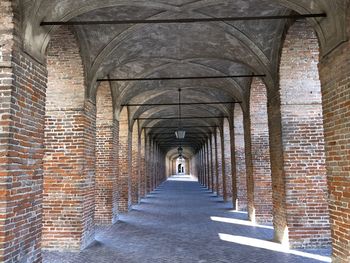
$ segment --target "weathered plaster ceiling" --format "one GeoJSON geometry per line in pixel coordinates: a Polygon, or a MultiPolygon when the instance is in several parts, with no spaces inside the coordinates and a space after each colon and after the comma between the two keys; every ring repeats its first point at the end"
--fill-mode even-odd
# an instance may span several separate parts
{"type": "MultiPolygon", "coordinates": [[[[268,74],[265,83],[272,86],[276,78],[279,49],[286,21],[269,20],[265,21],[218,22],[212,23],[178,24],[99,25],[73,27],[79,39],[87,77],[87,95],[93,100],[98,86],[95,80],[108,77],[119,78],[215,75],[224,74],[248,74],[253,73],[268,74]]],[[[342,16],[339,12],[346,0],[327,1],[323,0],[167,0],[52,0],[23,1],[25,16],[24,26],[25,48],[35,56],[44,57],[46,46],[55,27],[40,27],[40,21],[156,19],[248,16],[289,14],[294,11],[305,13],[327,12],[331,13],[338,12],[337,17],[342,16]]],[[[133,103],[142,103],[177,102],[178,88],[184,89],[182,94],[184,102],[241,101],[245,102],[250,80],[246,79],[224,80],[198,80],[112,83],[116,117],[122,104],[133,103]]],[[[197,105],[183,107],[184,116],[226,116],[232,111],[232,105],[197,105]]],[[[163,117],[177,117],[177,107],[142,107],[129,108],[130,118],[163,117]]],[[[330,49],[334,43],[327,43],[327,32],[330,31],[341,39],[343,29],[335,27],[338,22],[332,17],[320,22],[316,19],[310,19],[316,30],[325,49],[330,49]]],[[[184,120],[184,125],[199,126],[221,124],[221,119],[184,120]]],[[[139,122],[143,126],[174,126],[178,122],[167,120],[148,120],[139,122]]],[[[187,130],[201,134],[208,134],[213,128],[195,128],[187,130]]],[[[157,132],[171,131],[167,129],[150,129],[146,130],[157,137],[157,132]]],[[[192,139],[194,147],[201,139],[192,139]]]]}

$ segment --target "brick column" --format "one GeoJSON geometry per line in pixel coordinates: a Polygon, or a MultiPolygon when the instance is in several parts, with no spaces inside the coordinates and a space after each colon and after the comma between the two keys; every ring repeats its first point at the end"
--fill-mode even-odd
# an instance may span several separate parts
{"type": "Polygon", "coordinates": [[[232,204],[234,209],[239,209],[237,208],[238,198],[238,187],[237,183],[238,183],[236,171],[236,165],[235,146],[234,125],[233,120],[230,119],[229,121],[230,135],[230,141],[231,167],[231,172],[230,170],[231,175],[231,179],[232,197],[232,204]]]}
{"type": "Polygon", "coordinates": [[[146,172],[146,163],[145,154],[146,149],[145,147],[146,141],[145,130],[143,129],[140,136],[138,138],[138,149],[140,172],[140,184],[141,182],[140,189],[140,196],[141,198],[145,197],[147,191],[146,172]]]}
{"type": "Polygon", "coordinates": [[[267,113],[267,104],[266,89],[264,84],[260,80],[254,79],[252,84],[250,98],[250,112],[245,112],[244,121],[246,153],[247,177],[248,212],[250,220],[255,221],[258,223],[272,223],[272,185],[270,164],[269,139],[269,133],[267,113]]]}
{"type": "Polygon", "coordinates": [[[1,0],[0,5],[0,128],[0,227],[0,262],[41,262],[41,250],[40,246],[41,236],[43,173],[43,150],[45,102],[45,96],[47,77],[46,68],[25,54],[21,49],[21,44],[17,42],[15,33],[19,24],[14,13],[17,6],[12,6],[15,1],[1,0]]]}
{"type": "Polygon", "coordinates": [[[213,186],[212,178],[213,180],[213,174],[212,159],[212,155],[211,140],[210,135],[207,142],[208,148],[208,160],[209,176],[209,184],[208,186],[209,190],[213,191],[212,184],[213,186]]]}
{"type": "Polygon", "coordinates": [[[224,132],[223,125],[220,130],[220,134],[221,154],[222,174],[222,184],[223,198],[225,202],[228,200],[227,185],[226,161],[225,154],[225,143],[224,132]]]}
{"type": "Polygon", "coordinates": [[[217,195],[219,195],[219,181],[218,176],[219,178],[218,158],[217,141],[217,133],[216,128],[213,134],[212,134],[213,152],[214,171],[214,183],[213,188],[217,195]]]}
{"type": "Polygon", "coordinates": [[[113,161],[111,165],[112,167],[112,171],[114,175],[112,195],[112,223],[116,223],[118,219],[119,209],[119,198],[120,200],[119,191],[119,160],[118,162],[119,154],[119,123],[120,122],[115,119],[114,118],[113,125],[113,140],[112,155],[112,159],[113,161]]]}
{"type": "Polygon", "coordinates": [[[123,109],[120,115],[119,126],[119,150],[118,167],[119,171],[118,176],[119,203],[118,201],[119,212],[123,213],[128,212],[131,204],[130,195],[130,188],[131,184],[130,175],[130,168],[131,166],[129,154],[129,126],[127,108],[123,108],[123,109]]]}
{"type": "Polygon", "coordinates": [[[204,187],[205,184],[205,173],[204,158],[204,151],[203,146],[200,152],[201,154],[201,182],[204,187]]]}
{"type": "Polygon", "coordinates": [[[226,197],[227,199],[232,197],[233,193],[232,192],[232,166],[231,145],[231,132],[230,125],[227,119],[224,120],[223,133],[223,150],[225,170],[226,197]]]}
{"type": "Polygon", "coordinates": [[[140,169],[139,162],[138,149],[139,137],[138,128],[138,124],[136,121],[133,126],[133,129],[131,134],[130,135],[130,139],[131,139],[129,148],[130,152],[129,152],[131,159],[131,200],[132,204],[136,204],[139,202],[140,180],[139,173],[140,169]]]}
{"type": "Polygon", "coordinates": [[[288,31],[282,51],[280,70],[280,88],[271,93],[269,113],[271,113],[270,124],[272,143],[279,141],[277,145],[273,145],[271,162],[273,170],[274,190],[274,204],[284,201],[283,206],[275,206],[276,216],[274,221],[276,239],[283,243],[288,244],[292,247],[316,247],[329,245],[330,237],[329,219],[327,199],[327,185],[321,99],[321,91],[317,66],[318,60],[318,41],[313,29],[305,23],[295,23],[288,31]],[[280,177],[284,178],[283,182],[280,177]]]}
{"type": "Polygon", "coordinates": [[[217,182],[218,189],[217,192],[219,196],[223,196],[223,169],[222,160],[223,162],[222,146],[221,133],[219,128],[216,128],[216,140],[217,158],[218,165],[217,182]]]}
{"type": "Polygon", "coordinates": [[[210,190],[210,178],[211,174],[210,169],[211,171],[210,166],[209,151],[210,151],[209,147],[208,138],[205,144],[205,156],[206,172],[206,185],[209,190],[210,190]]]}
{"type": "Polygon", "coordinates": [[[147,194],[151,192],[152,191],[151,180],[151,140],[149,135],[147,135],[146,138],[146,172],[147,170],[146,176],[147,194]]]}
{"type": "MultiPolygon", "coordinates": [[[[323,99],[323,104],[326,153],[326,162],[328,177],[328,183],[330,198],[329,204],[332,239],[333,257],[333,262],[342,263],[350,262],[350,226],[349,222],[350,214],[350,186],[349,182],[350,174],[350,153],[349,149],[350,141],[349,137],[350,131],[350,107],[349,103],[350,99],[350,80],[349,76],[350,68],[350,56],[349,52],[350,46],[350,42],[348,41],[341,45],[329,55],[322,59],[319,66],[323,99]]],[[[347,24],[347,33],[350,37],[350,16],[348,7],[347,24]]]]}
{"type": "Polygon", "coordinates": [[[153,191],[154,189],[154,177],[155,173],[154,168],[154,142],[151,137],[150,140],[150,179],[149,177],[150,181],[150,191],[153,191]]]}
{"type": "Polygon", "coordinates": [[[210,151],[210,155],[211,173],[211,189],[214,194],[215,190],[215,181],[216,176],[215,171],[216,173],[215,160],[215,151],[213,139],[213,134],[211,134],[209,139],[210,151]]]}
{"type": "Polygon", "coordinates": [[[113,156],[114,131],[113,112],[112,98],[109,84],[101,84],[98,89],[96,101],[97,110],[96,127],[96,175],[95,198],[95,220],[96,224],[101,225],[111,224],[115,215],[113,215],[113,187],[116,176],[113,165],[116,161],[115,156],[113,156]]]}
{"type": "Polygon", "coordinates": [[[243,117],[243,113],[240,105],[236,105],[234,111],[234,133],[235,149],[236,167],[237,189],[237,196],[236,209],[243,211],[247,211],[247,190],[246,173],[245,150],[244,136],[243,117]]]}
{"type": "Polygon", "coordinates": [[[84,69],[77,40],[74,35],[69,29],[62,27],[52,35],[47,51],[48,85],[46,100],[45,133],[44,181],[43,204],[43,229],[42,244],[43,248],[51,250],[61,249],[70,250],[80,250],[89,245],[94,239],[95,186],[96,142],[96,105],[85,98],[85,88],[84,69]]]}

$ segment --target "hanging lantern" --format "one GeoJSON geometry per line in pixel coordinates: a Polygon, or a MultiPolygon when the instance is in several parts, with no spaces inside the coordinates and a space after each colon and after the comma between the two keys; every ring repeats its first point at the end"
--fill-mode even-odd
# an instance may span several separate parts
{"type": "Polygon", "coordinates": [[[181,146],[178,148],[178,152],[179,156],[182,156],[183,154],[183,148],[181,146]]]}
{"type": "Polygon", "coordinates": [[[175,134],[177,139],[184,139],[186,134],[186,131],[180,129],[176,131],[175,134]]]}

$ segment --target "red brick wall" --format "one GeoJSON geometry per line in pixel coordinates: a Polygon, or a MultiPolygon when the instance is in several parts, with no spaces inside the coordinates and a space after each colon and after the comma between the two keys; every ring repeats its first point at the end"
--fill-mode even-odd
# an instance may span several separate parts
{"type": "Polygon", "coordinates": [[[272,223],[272,189],[270,163],[268,123],[267,112],[267,98],[265,85],[259,79],[254,79],[251,86],[250,97],[250,117],[244,117],[246,137],[245,135],[247,175],[248,207],[248,211],[250,219],[259,223],[272,223]]]}
{"type": "Polygon", "coordinates": [[[289,28],[282,51],[280,66],[281,126],[282,130],[283,159],[279,160],[283,163],[283,173],[285,177],[285,186],[277,191],[285,191],[285,198],[286,220],[288,228],[289,242],[291,247],[316,247],[329,245],[330,238],[329,217],[327,199],[327,179],[326,175],[322,109],[321,100],[321,90],[317,65],[319,55],[318,40],[312,28],[305,23],[299,22],[289,28]]]}
{"type": "Polygon", "coordinates": [[[43,139],[46,83],[47,74],[45,66],[39,64],[28,56],[22,51],[15,35],[18,23],[13,17],[11,1],[2,0],[0,4],[0,42],[2,46],[0,50],[0,203],[0,262],[41,262],[41,233],[42,207],[43,145],[43,139]]]}
{"type": "Polygon", "coordinates": [[[226,189],[227,196],[228,198],[232,198],[233,194],[232,189],[233,191],[232,180],[232,167],[231,146],[231,132],[230,125],[227,119],[224,120],[223,133],[224,140],[223,144],[224,148],[225,168],[226,189]]]}
{"type": "Polygon", "coordinates": [[[96,110],[94,105],[85,99],[85,88],[83,67],[76,40],[73,34],[65,28],[60,28],[52,38],[47,51],[48,85],[45,122],[45,143],[43,213],[43,249],[55,249],[78,250],[87,246],[93,239],[94,232],[95,170],[95,125],[96,110]]]}
{"type": "Polygon", "coordinates": [[[248,210],[247,209],[247,192],[246,173],[245,150],[244,135],[243,118],[243,114],[242,109],[240,105],[236,105],[234,109],[234,129],[235,151],[236,164],[237,190],[237,196],[236,209],[244,211],[248,210]]]}
{"type": "Polygon", "coordinates": [[[111,224],[115,215],[113,215],[113,184],[116,178],[115,171],[113,165],[116,161],[113,155],[114,140],[113,133],[114,126],[113,117],[113,105],[110,87],[109,84],[101,84],[97,92],[96,104],[97,108],[96,133],[96,177],[95,200],[95,222],[99,225],[104,225],[111,224]]]}
{"type": "Polygon", "coordinates": [[[129,207],[131,204],[131,194],[130,190],[131,184],[130,172],[131,162],[130,164],[131,159],[129,155],[129,147],[130,141],[129,134],[128,111],[126,107],[124,107],[120,115],[119,126],[119,145],[118,166],[119,172],[117,181],[118,185],[118,189],[119,197],[118,204],[119,212],[124,213],[129,211],[129,207]]]}
{"type": "MultiPolygon", "coordinates": [[[[328,184],[330,195],[330,217],[332,237],[333,258],[333,262],[342,263],[350,262],[350,185],[349,181],[350,175],[350,111],[350,79],[349,75],[350,69],[350,42],[345,42],[326,57],[322,58],[319,68],[322,87],[326,152],[326,161],[328,177],[328,184]]],[[[348,36],[350,36],[350,8],[348,7],[347,23],[348,29],[348,36]]]]}

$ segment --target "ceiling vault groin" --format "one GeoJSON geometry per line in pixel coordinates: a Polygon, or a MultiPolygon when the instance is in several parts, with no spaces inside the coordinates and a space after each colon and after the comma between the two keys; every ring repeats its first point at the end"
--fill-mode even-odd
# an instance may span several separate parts
{"type": "Polygon", "coordinates": [[[161,0],[78,0],[72,1],[50,0],[34,0],[32,1],[20,1],[25,19],[23,29],[24,48],[28,54],[45,63],[47,46],[53,33],[61,26],[66,26],[75,34],[80,45],[80,52],[84,65],[86,89],[85,96],[94,102],[100,83],[109,84],[113,99],[114,117],[118,120],[121,110],[127,108],[130,125],[138,124],[139,130],[145,129],[146,134],[158,140],[160,145],[166,149],[175,148],[167,140],[171,140],[173,134],[174,144],[178,143],[174,133],[178,127],[179,112],[177,106],[181,106],[183,114],[181,124],[188,136],[187,147],[198,148],[199,143],[221,129],[224,119],[232,115],[234,106],[239,105],[245,113],[249,108],[250,85],[254,79],[259,78],[264,82],[268,91],[273,90],[278,82],[278,66],[281,46],[286,28],[299,19],[305,20],[313,26],[320,41],[322,55],[326,54],[345,39],[346,31],[342,26],[345,18],[344,9],[345,1],[277,0],[175,0],[171,1],[161,0]],[[178,89],[182,89],[182,100],[180,104],[177,100],[178,89]]]}

